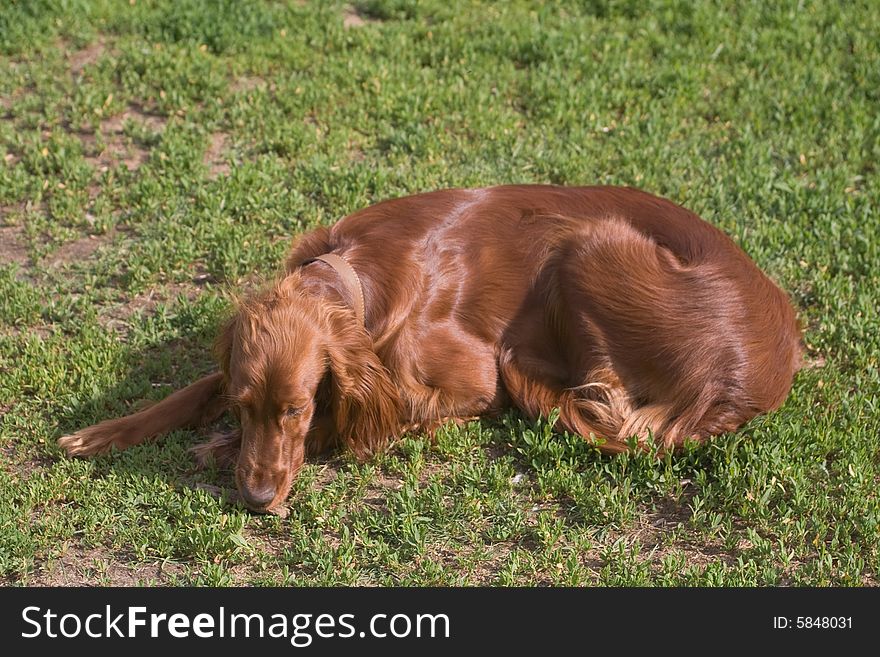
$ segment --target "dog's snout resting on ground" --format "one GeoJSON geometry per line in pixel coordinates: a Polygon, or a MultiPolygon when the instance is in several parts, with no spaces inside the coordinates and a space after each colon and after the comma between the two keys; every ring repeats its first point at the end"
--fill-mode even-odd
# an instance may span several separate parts
{"type": "Polygon", "coordinates": [[[725,234],[674,203],[631,188],[533,186],[438,191],[379,203],[297,238],[276,283],[244,300],[220,332],[215,346],[220,370],[134,415],[106,421],[59,439],[70,455],[90,455],[115,447],[123,449],[181,426],[207,424],[229,408],[239,417],[241,430],[195,447],[198,455],[234,465],[240,495],[251,509],[264,512],[282,504],[305,457],[332,447],[345,447],[365,459],[406,431],[429,431],[450,420],[489,415],[513,406],[532,418],[560,409],[556,428],[580,434],[607,453],[624,451],[631,437],[660,442],[665,450],[733,429],[783,403],[800,362],[800,334],[790,299],[725,234]]]}

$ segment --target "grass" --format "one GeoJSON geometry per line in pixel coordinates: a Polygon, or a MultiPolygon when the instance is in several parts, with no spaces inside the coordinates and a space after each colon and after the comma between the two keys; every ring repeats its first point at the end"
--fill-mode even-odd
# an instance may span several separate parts
{"type": "Polygon", "coordinates": [[[549,3],[374,0],[354,3],[209,0],[0,0],[0,580],[8,584],[577,585],[877,585],[880,568],[880,310],[880,184],[880,10],[876,3],[607,1],[549,3]],[[289,518],[252,516],[230,499],[230,473],[197,470],[186,452],[200,434],[178,431],[165,441],[91,460],[65,459],[54,442],[60,435],[162,396],[211,370],[209,343],[230,302],[228,293],[275,271],[291,236],[384,198],[444,187],[508,182],[633,184],[686,205],[726,231],[792,295],[804,323],[809,361],[781,410],[674,458],[602,457],[579,440],[515,416],[441,431],[434,442],[414,434],[372,462],[358,464],[346,455],[308,464],[291,493],[289,518]]]}

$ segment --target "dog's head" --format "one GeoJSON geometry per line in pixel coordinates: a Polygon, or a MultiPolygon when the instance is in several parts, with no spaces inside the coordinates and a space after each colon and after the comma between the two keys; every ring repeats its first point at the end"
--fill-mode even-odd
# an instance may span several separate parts
{"type": "Polygon", "coordinates": [[[227,323],[217,341],[216,351],[224,377],[225,392],[241,422],[241,447],[235,471],[238,489],[249,509],[265,512],[283,503],[307,453],[315,450],[314,442],[344,442],[360,459],[373,453],[398,431],[399,403],[395,387],[372,348],[370,338],[349,309],[302,290],[300,275],[294,273],[264,292],[240,303],[237,313],[227,323]]]}

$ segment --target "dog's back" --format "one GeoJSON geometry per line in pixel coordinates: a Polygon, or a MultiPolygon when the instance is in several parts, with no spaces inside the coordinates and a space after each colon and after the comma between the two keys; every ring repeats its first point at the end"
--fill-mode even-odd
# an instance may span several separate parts
{"type": "Polygon", "coordinates": [[[755,415],[776,408],[786,396],[799,363],[799,330],[789,299],[728,236],[693,213],[669,201],[631,188],[523,185],[471,190],[445,190],[380,203],[341,220],[329,233],[330,246],[344,252],[363,276],[375,317],[374,336],[383,344],[426,322],[454,321],[507,354],[500,371],[516,402],[517,375],[529,380],[529,392],[520,392],[519,406],[532,414],[545,413],[534,387],[540,382],[559,406],[570,402],[571,429],[585,433],[589,429],[621,442],[630,434],[661,433],[668,445],[690,436],[700,438],[736,428],[755,415]],[[590,394],[570,393],[578,388],[590,394]]]}

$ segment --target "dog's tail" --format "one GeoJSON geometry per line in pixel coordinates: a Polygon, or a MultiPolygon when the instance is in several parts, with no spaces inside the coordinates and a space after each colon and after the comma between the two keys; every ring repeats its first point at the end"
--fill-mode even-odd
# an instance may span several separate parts
{"type": "Polygon", "coordinates": [[[222,394],[222,373],[211,374],[172,394],[163,400],[129,416],[105,421],[60,438],[58,444],[71,456],[85,456],[106,452],[112,448],[125,449],[179,428],[209,423],[218,417],[227,407],[228,403],[222,394]]]}

